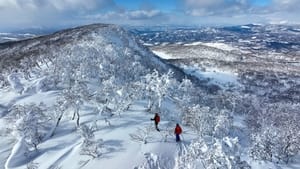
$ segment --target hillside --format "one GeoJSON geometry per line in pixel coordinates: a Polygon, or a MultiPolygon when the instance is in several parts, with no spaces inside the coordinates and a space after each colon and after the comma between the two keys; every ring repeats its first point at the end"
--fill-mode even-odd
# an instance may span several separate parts
{"type": "Polygon", "coordinates": [[[218,68],[224,69],[228,64],[240,62],[240,54],[202,45],[163,46],[150,48],[157,54],[172,55],[177,59],[164,59],[157,56],[148,49],[140,44],[138,39],[119,26],[102,24],[94,24],[61,31],[48,35],[25,40],[0,43],[1,84],[0,97],[0,133],[1,137],[0,144],[0,168],[11,169],[36,168],[66,168],[145,169],[168,169],[245,168],[278,168],[291,169],[299,167],[299,115],[299,105],[292,102],[267,100],[259,95],[245,92],[245,85],[235,71],[218,72],[218,68]],[[181,142],[175,142],[174,129],[177,123],[182,126],[181,142]],[[158,126],[161,132],[156,131],[152,119],[155,113],[159,113],[161,120],[158,126]],[[217,68],[208,73],[209,68],[217,68]],[[266,143],[272,143],[271,149],[266,143]]]}
{"type": "MultiPolygon", "coordinates": [[[[127,168],[142,165],[145,155],[134,152],[144,143],[138,143],[143,140],[133,140],[135,133],[150,127],[152,114],[161,107],[156,100],[165,98],[157,90],[163,90],[167,84],[155,84],[158,88],[148,89],[147,83],[157,83],[161,80],[172,78],[179,79],[185,75],[173,66],[166,63],[148,50],[136,42],[134,38],[120,27],[112,25],[95,24],[61,31],[50,35],[19,41],[8,42],[0,44],[1,52],[1,96],[0,102],[1,108],[1,136],[8,138],[1,141],[1,167],[8,168],[21,168],[28,167],[51,168],[70,167],[75,168],[86,165],[88,169],[94,165],[98,165],[99,161],[87,163],[94,158],[101,157],[101,164],[108,166],[107,168],[120,168],[126,164],[127,168]],[[107,165],[130,154],[136,154],[136,161],[127,164],[124,160],[111,166],[107,165]],[[150,106],[145,102],[138,103],[139,101],[151,97],[150,106]],[[77,121],[73,122],[71,116],[76,117],[77,121]],[[79,162],[70,164],[69,160],[79,162]],[[116,157],[105,160],[112,155],[116,157]],[[90,139],[95,140],[91,144],[90,139]]],[[[162,141],[162,139],[171,139],[160,134],[155,136],[151,142],[162,141]]],[[[169,135],[168,121],[162,120],[166,135],[169,135]]],[[[150,149],[155,148],[159,144],[153,144],[150,149]]]]}
{"type": "MultiPolygon", "coordinates": [[[[102,56],[105,50],[112,50],[108,48],[112,48],[118,52],[124,52],[120,54],[129,54],[125,52],[131,52],[131,58],[136,56],[135,60],[139,60],[143,64],[152,68],[162,69],[163,65],[157,66],[159,59],[145,48],[138,44],[137,44],[135,39],[121,28],[117,26],[101,24],[95,24],[86,26],[74,28],[57,32],[53,34],[25,40],[8,42],[0,44],[1,54],[0,52],[1,63],[1,72],[3,69],[22,68],[27,65],[22,65],[22,62],[26,62],[23,60],[32,60],[34,63],[24,63],[27,64],[35,64],[34,61],[39,60],[54,59],[56,54],[61,54],[61,52],[70,52],[71,48],[87,47],[86,52],[93,48],[97,49],[102,56]],[[143,59],[137,57],[138,56],[142,57],[143,59]],[[125,50],[129,48],[129,51],[125,50]],[[145,64],[149,62],[149,65],[145,64]]],[[[163,68],[166,70],[169,68],[163,68]]]]}

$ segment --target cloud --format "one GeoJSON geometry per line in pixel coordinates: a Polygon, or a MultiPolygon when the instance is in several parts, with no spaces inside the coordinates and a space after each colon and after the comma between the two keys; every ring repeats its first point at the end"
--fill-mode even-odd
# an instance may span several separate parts
{"type": "Polygon", "coordinates": [[[299,0],[273,0],[273,9],[275,9],[277,11],[284,11],[295,12],[299,12],[300,5],[299,0]]]}
{"type": "Polygon", "coordinates": [[[222,18],[230,23],[247,23],[255,22],[268,23],[300,23],[300,17],[296,17],[300,15],[300,5],[299,0],[263,0],[259,2],[251,0],[181,0],[183,7],[183,12],[187,15],[191,17],[198,17],[199,19],[208,20],[205,22],[209,23],[211,18],[213,18],[216,23],[222,23],[218,18],[222,18]],[[209,17],[210,19],[205,19],[209,17]],[[263,4],[265,5],[258,5],[263,4]]]}
{"type": "Polygon", "coordinates": [[[265,18],[266,19],[266,23],[275,24],[300,24],[300,18],[298,17],[300,14],[299,8],[300,8],[299,0],[272,0],[268,5],[263,8],[260,16],[265,18]]]}
{"type": "Polygon", "coordinates": [[[76,19],[80,19],[81,16],[89,13],[101,11],[105,11],[116,8],[116,6],[113,0],[57,0],[0,0],[0,17],[1,27],[10,27],[11,24],[11,27],[18,27],[22,26],[26,27],[37,26],[60,26],[66,24],[77,24],[74,22],[80,22],[76,19]]]}
{"type": "Polygon", "coordinates": [[[163,13],[161,11],[157,10],[137,10],[135,11],[131,11],[127,12],[128,18],[131,19],[138,20],[151,19],[159,17],[162,17],[163,15],[163,13]]]}
{"type": "Polygon", "coordinates": [[[113,0],[83,0],[85,1],[79,0],[53,0],[49,1],[45,0],[0,0],[0,8],[23,10],[25,11],[23,12],[27,12],[27,10],[31,10],[35,9],[37,10],[46,8],[50,8],[53,10],[61,11],[76,10],[90,10],[102,8],[115,5],[113,0]]]}
{"type": "Polygon", "coordinates": [[[33,27],[37,26],[54,27],[63,27],[69,25],[75,25],[86,24],[96,22],[100,22],[122,24],[129,24],[134,23],[134,24],[146,22],[153,23],[168,19],[167,15],[165,14],[150,3],[143,3],[140,5],[140,9],[135,10],[129,9],[119,6],[112,0],[41,0],[0,0],[0,19],[1,25],[0,29],[4,27],[9,27],[10,24],[17,28],[24,27],[33,27]]]}
{"type": "Polygon", "coordinates": [[[183,0],[183,1],[185,8],[185,12],[190,15],[195,16],[202,16],[221,15],[219,14],[227,15],[235,13],[242,13],[250,9],[250,5],[249,0],[183,0]]]}
{"type": "Polygon", "coordinates": [[[169,23],[169,16],[161,11],[157,10],[133,10],[129,11],[127,10],[124,10],[120,11],[112,11],[105,13],[101,13],[90,15],[83,16],[85,20],[89,20],[91,22],[98,22],[113,23],[129,25],[154,25],[166,23],[169,23]]]}
{"type": "Polygon", "coordinates": [[[0,0],[0,29],[12,27],[18,28],[39,26],[54,27],[59,27],[70,26],[99,22],[121,24],[147,25],[188,24],[214,24],[235,24],[256,22],[267,23],[283,23],[283,21],[289,23],[300,23],[300,9],[300,5],[299,0],[234,0],[175,0],[170,2],[174,7],[166,8],[165,4],[161,5],[150,0],[140,1],[137,5],[138,9],[118,5],[115,0],[0,0]]]}
{"type": "Polygon", "coordinates": [[[89,10],[102,9],[115,6],[114,2],[111,0],[73,0],[50,0],[52,1],[48,3],[52,4],[55,8],[55,9],[64,11],[65,10],[89,10]]]}
{"type": "Polygon", "coordinates": [[[243,14],[264,14],[268,13],[269,14],[279,12],[288,13],[299,12],[300,5],[299,0],[263,0],[264,4],[263,6],[259,6],[255,1],[251,0],[182,0],[184,5],[186,14],[193,16],[214,16],[218,15],[222,16],[231,16],[243,14]]]}

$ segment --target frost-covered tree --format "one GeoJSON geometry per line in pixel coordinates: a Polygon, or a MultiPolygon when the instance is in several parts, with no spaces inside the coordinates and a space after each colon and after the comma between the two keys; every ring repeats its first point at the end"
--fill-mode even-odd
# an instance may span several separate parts
{"type": "Polygon", "coordinates": [[[39,81],[36,86],[37,93],[38,92],[45,92],[50,90],[54,90],[58,88],[57,87],[55,83],[55,77],[51,75],[47,75],[49,76],[46,76],[39,81]]]}
{"type": "Polygon", "coordinates": [[[133,83],[124,86],[116,88],[116,93],[114,101],[115,109],[114,111],[120,116],[121,116],[121,113],[125,111],[128,111],[131,105],[137,100],[141,98],[141,94],[139,86],[137,86],[133,83]]]}
{"type": "Polygon", "coordinates": [[[299,111],[299,104],[295,104],[277,103],[271,104],[265,103],[261,107],[262,111],[255,115],[257,117],[251,116],[250,117],[253,121],[257,119],[257,122],[248,124],[252,132],[251,139],[252,146],[250,152],[252,157],[255,159],[261,160],[276,161],[288,163],[294,157],[299,153],[300,149],[300,133],[299,135],[300,127],[299,122],[300,118],[299,111]]]}
{"type": "Polygon", "coordinates": [[[46,106],[42,103],[38,105],[34,104],[26,105],[17,105],[13,107],[10,111],[9,116],[7,120],[8,120],[14,123],[11,124],[15,124],[14,128],[15,130],[18,134],[25,142],[29,149],[33,148],[36,150],[38,145],[42,142],[43,138],[46,136],[48,128],[51,124],[51,118],[47,115],[46,110],[46,106]]]}
{"type": "Polygon", "coordinates": [[[160,160],[158,155],[151,153],[146,153],[144,154],[146,161],[144,162],[145,163],[139,166],[135,167],[133,168],[135,169],[167,169],[168,166],[164,166],[160,164],[160,160]]]}
{"type": "Polygon", "coordinates": [[[97,107],[96,108],[100,116],[113,116],[113,108],[111,107],[115,101],[116,98],[118,94],[117,93],[117,87],[115,83],[115,77],[113,76],[108,79],[102,82],[97,90],[93,95],[92,101],[96,104],[97,107]]]}
{"type": "Polygon", "coordinates": [[[38,169],[39,168],[39,164],[32,161],[26,165],[26,169],[38,169]]]}
{"type": "Polygon", "coordinates": [[[140,142],[146,144],[148,143],[149,139],[151,139],[151,131],[153,131],[152,126],[146,126],[143,128],[138,128],[136,132],[136,133],[129,134],[132,140],[138,142],[140,142]]]}
{"type": "Polygon", "coordinates": [[[21,94],[24,90],[24,87],[20,80],[20,79],[22,75],[21,73],[11,73],[7,78],[10,85],[12,89],[14,89],[17,93],[21,94]]]}
{"type": "Polygon", "coordinates": [[[176,84],[176,82],[173,77],[173,72],[169,71],[168,73],[160,75],[158,71],[154,70],[151,74],[148,74],[144,76],[140,84],[141,84],[143,89],[144,95],[148,100],[148,110],[151,111],[160,111],[162,104],[162,103],[167,97],[171,96],[171,92],[170,88],[174,87],[174,84],[176,84]]]}
{"type": "Polygon", "coordinates": [[[197,97],[197,93],[195,88],[193,84],[190,79],[184,78],[180,83],[175,81],[173,85],[173,87],[170,92],[171,96],[170,96],[174,101],[181,113],[180,117],[185,116],[185,113],[189,111],[190,107],[195,103],[196,103],[195,98],[197,97]]]}
{"type": "Polygon", "coordinates": [[[241,161],[240,157],[238,139],[226,137],[222,139],[214,139],[212,143],[206,143],[203,139],[199,138],[193,141],[186,149],[182,154],[177,157],[176,162],[176,167],[180,169],[193,169],[197,168],[216,169],[248,169],[252,168],[244,161],[241,161]]]}
{"type": "Polygon", "coordinates": [[[272,161],[274,157],[273,156],[275,148],[274,142],[274,137],[276,137],[276,133],[270,127],[264,126],[263,131],[262,131],[259,133],[254,133],[251,135],[252,143],[250,154],[253,159],[260,160],[265,160],[272,161]]]}
{"type": "Polygon", "coordinates": [[[60,123],[68,107],[68,102],[64,100],[57,100],[53,107],[53,113],[50,114],[50,118],[51,117],[54,122],[55,120],[55,126],[53,126],[51,132],[49,136],[51,137],[55,134],[56,130],[60,123]]]}
{"type": "Polygon", "coordinates": [[[221,110],[219,110],[219,114],[215,117],[215,123],[213,135],[217,138],[222,138],[228,136],[230,132],[232,129],[233,121],[233,117],[231,117],[229,112],[223,109],[221,110]]]}
{"type": "MultiPolygon", "coordinates": [[[[266,102],[262,99],[257,97],[258,96],[247,94],[243,95],[237,95],[233,102],[235,106],[234,111],[236,114],[248,116],[249,114],[250,116],[252,115],[257,117],[257,113],[258,113],[262,110],[259,108],[263,107],[260,105],[264,102],[266,102]]],[[[255,123],[255,119],[253,122],[255,123]]]]}
{"type": "Polygon", "coordinates": [[[103,141],[102,139],[98,140],[95,139],[94,131],[93,128],[86,125],[81,125],[80,128],[82,138],[83,136],[83,141],[81,146],[81,150],[80,154],[85,155],[91,156],[93,158],[97,158],[101,156],[103,152],[103,141]]]}
{"type": "Polygon", "coordinates": [[[188,111],[183,114],[183,121],[186,125],[190,126],[198,132],[198,134],[203,135],[212,135],[214,130],[215,124],[215,119],[216,115],[214,112],[215,110],[208,107],[203,107],[199,105],[192,105],[188,110],[188,111]]]}
{"type": "Polygon", "coordinates": [[[3,72],[4,73],[0,74],[0,86],[1,88],[7,85],[8,80],[6,80],[8,79],[4,77],[7,77],[5,73],[3,72]]]}
{"type": "Polygon", "coordinates": [[[84,86],[86,85],[79,83],[77,83],[73,86],[67,89],[63,90],[62,95],[61,97],[64,99],[66,107],[71,108],[71,109],[73,112],[72,120],[74,120],[76,116],[77,117],[76,121],[76,125],[79,126],[80,124],[80,108],[82,105],[84,101],[84,98],[82,94],[82,90],[86,90],[82,88],[86,87],[84,86]]]}

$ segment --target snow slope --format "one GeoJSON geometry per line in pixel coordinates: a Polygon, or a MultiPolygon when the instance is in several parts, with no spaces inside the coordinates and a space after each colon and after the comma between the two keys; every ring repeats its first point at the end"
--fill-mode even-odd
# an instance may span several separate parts
{"type": "MultiPolygon", "coordinates": [[[[94,168],[100,165],[108,169],[112,168],[132,168],[136,166],[141,166],[145,161],[145,153],[151,156],[159,155],[163,155],[168,166],[174,166],[174,156],[176,153],[178,145],[174,142],[173,129],[175,122],[170,122],[162,117],[161,128],[166,130],[159,133],[153,130],[154,125],[150,118],[152,118],[153,114],[146,112],[146,103],[136,103],[126,112],[122,113],[121,117],[117,115],[109,119],[109,125],[104,117],[95,112],[93,105],[85,105],[80,109],[81,117],[80,125],[96,126],[95,133],[95,139],[104,145],[100,158],[94,159],[89,156],[81,155],[81,148],[83,141],[80,131],[76,126],[75,122],[71,121],[69,116],[64,116],[61,123],[55,133],[53,137],[45,137],[39,145],[37,151],[28,150],[25,144],[24,138],[17,132],[11,132],[6,129],[6,124],[10,129],[18,126],[19,120],[14,124],[10,124],[6,122],[12,107],[16,105],[24,105],[33,103],[38,104],[42,102],[49,107],[53,107],[57,99],[61,96],[62,90],[51,85],[52,81],[48,77],[53,65],[53,61],[59,57],[84,57],[96,56],[100,61],[100,70],[104,69],[111,64],[115,65],[108,67],[107,71],[112,71],[116,67],[114,75],[122,80],[122,78],[129,78],[138,74],[144,74],[150,70],[156,69],[161,72],[166,72],[172,67],[140,45],[136,43],[135,39],[118,26],[110,25],[96,24],[58,32],[53,34],[32,39],[15,42],[4,43],[0,45],[1,51],[1,74],[7,82],[0,90],[1,96],[6,96],[0,98],[1,111],[0,113],[3,120],[2,126],[0,126],[1,136],[8,139],[1,140],[0,149],[1,154],[0,158],[1,164],[0,168],[24,168],[28,167],[49,168],[94,168]],[[151,129],[147,143],[133,141],[130,135],[139,132],[139,128],[148,130],[151,129]],[[19,72],[13,73],[9,71],[16,68],[19,72]],[[143,65],[142,70],[134,65],[143,65]],[[28,77],[25,76],[29,73],[28,77]]],[[[90,78],[88,83],[91,90],[99,90],[98,81],[90,78]]],[[[183,76],[183,73],[174,68],[175,76],[183,76]]],[[[70,70],[60,70],[63,74],[70,70]]],[[[85,66],[85,71],[89,68],[85,66]]]]}
{"type": "MultiPolygon", "coordinates": [[[[173,168],[175,163],[174,159],[179,150],[179,146],[175,141],[173,134],[173,129],[175,125],[175,121],[169,121],[167,117],[163,117],[160,126],[161,132],[156,132],[153,122],[149,120],[154,116],[146,111],[146,102],[137,102],[126,112],[119,116],[115,116],[109,120],[112,125],[108,125],[98,113],[93,113],[90,105],[86,105],[83,109],[82,116],[82,124],[94,126],[97,122],[97,127],[95,135],[96,139],[103,139],[104,148],[104,152],[99,159],[93,159],[88,156],[80,155],[80,147],[82,140],[79,133],[76,129],[75,123],[71,122],[66,118],[55,134],[51,139],[45,141],[39,145],[39,150],[29,155],[30,159],[24,156],[25,148],[21,141],[16,140],[14,144],[8,144],[11,139],[1,139],[1,161],[5,163],[5,168],[26,168],[27,164],[32,161],[40,168],[53,168],[57,167],[66,168],[95,168],[102,166],[108,169],[131,168],[141,165],[145,162],[145,154],[150,153],[153,155],[161,156],[164,163],[164,167],[168,166],[173,168]],[[143,129],[150,128],[149,138],[146,145],[142,142],[132,140],[130,134],[136,133],[139,128],[143,129]],[[9,157],[7,158],[8,153],[9,157]]],[[[42,101],[48,105],[50,105],[57,95],[53,92],[34,93],[24,98],[20,98],[13,102],[22,103],[29,103],[34,102],[38,103],[42,101]]],[[[190,139],[196,137],[195,134],[185,132],[183,144],[188,144],[190,139]]],[[[5,94],[8,95],[13,95],[13,91],[5,94]]],[[[183,127],[185,131],[190,130],[186,127],[183,127]]]]}
{"type": "MultiPolygon", "coordinates": [[[[186,147],[190,144],[192,140],[198,138],[197,134],[187,126],[182,126],[184,131],[182,136],[183,142],[179,144],[175,142],[175,138],[173,134],[174,127],[177,121],[167,116],[162,116],[160,126],[161,132],[156,132],[153,122],[149,120],[154,116],[146,110],[147,103],[144,101],[139,101],[130,107],[128,111],[122,113],[121,116],[116,115],[109,119],[110,124],[106,123],[102,116],[92,110],[91,105],[85,105],[82,109],[82,124],[95,127],[95,136],[96,140],[102,139],[104,145],[101,156],[95,159],[86,155],[81,155],[80,147],[83,142],[79,132],[76,128],[75,122],[68,120],[72,117],[65,117],[62,123],[53,137],[44,141],[39,146],[38,151],[30,154],[25,158],[24,154],[26,151],[21,141],[13,140],[9,133],[3,134],[6,139],[1,139],[0,150],[1,154],[0,159],[2,164],[0,168],[21,169],[28,167],[49,168],[80,168],[84,169],[97,168],[114,169],[125,168],[123,169],[141,168],[149,166],[149,162],[158,168],[169,169],[173,168],[177,169],[176,160],[178,156],[186,151],[186,147]],[[133,140],[130,135],[139,133],[139,131],[145,131],[149,129],[146,145],[142,140],[133,140]]],[[[33,93],[24,97],[12,97],[6,102],[23,103],[27,103],[34,102],[38,103],[42,101],[50,106],[57,95],[56,91],[33,93]]],[[[271,163],[259,163],[254,161],[250,164],[254,168],[259,169],[279,167],[271,163]]],[[[237,129],[245,127],[243,123],[243,118],[237,118],[235,124],[237,129]]],[[[283,169],[295,169],[299,167],[298,163],[294,163],[288,166],[282,166],[283,169]]],[[[6,96],[12,96],[16,95],[15,91],[4,92],[6,96]]],[[[5,126],[1,126],[2,132],[5,126]]],[[[3,104],[3,99],[0,104],[3,104]]],[[[201,169],[202,167],[196,168],[201,169]]]]}
{"type": "Polygon", "coordinates": [[[217,42],[213,43],[208,43],[198,42],[195,42],[191,43],[183,44],[186,46],[193,46],[202,45],[212,47],[223,50],[228,51],[230,51],[239,50],[239,49],[224,43],[217,42]]]}
{"type": "MultiPolygon", "coordinates": [[[[110,95],[111,90],[106,89],[113,86],[117,88],[116,95],[124,95],[131,92],[121,89],[135,80],[144,81],[141,77],[147,75],[155,69],[160,73],[165,73],[170,69],[174,71],[175,77],[179,79],[185,75],[193,74],[202,78],[213,78],[212,82],[222,85],[229,83],[239,85],[233,73],[221,71],[214,69],[204,72],[185,69],[186,74],[158,57],[142,46],[130,35],[118,26],[96,24],[58,32],[51,35],[23,41],[0,44],[1,53],[1,76],[5,78],[6,82],[0,90],[0,108],[0,132],[1,138],[6,138],[0,140],[0,168],[11,169],[36,168],[70,168],[74,169],[78,168],[87,169],[94,168],[117,169],[181,169],[180,162],[186,162],[185,166],[195,163],[197,169],[205,168],[198,158],[198,153],[206,154],[203,159],[216,156],[224,157],[227,163],[226,153],[236,154],[240,152],[231,152],[235,147],[234,143],[241,141],[241,146],[247,144],[243,139],[245,126],[244,117],[233,117],[233,138],[226,137],[218,139],[205,135],[201,137],[203,145],[195,143],[198,149],[189,146],[200,138],[199,133],[184,125],[183,126],[182,142],[176,144],[173,132],[176,123],[180,123],[179,107],[172,102],[172,98],[168,98],[162,103],[164,108],[168,107],[168,113],[161,112],[160,132],[156,131],[152,120],[154,112],[149,112],[146,98],[136,100],[125,110],[118,113],[100,112],[95,102],[87,101],[100,91],[100,102],[106,102],[104,95],[110,95]],[[53,115],[62,112],[56,104],[59,98],[66,102],[71,100],[78,108],[62,110],[65,114],[52,137],[50,135],[53,128],[46,128],[47,132],[38,145],[36,150],[26,144],[26,138],[17,128],[26,117],[15,120],[10,117],[14,105],[23,105],[44,103],[53,115]],[[97,149],[97,157],[92,150],[87,152],[83,148],[89,148],[84,136],[88,134],[87,129],[94,134],[93,140],[97,149]],[[82,91],[76,89],[83,86],[89,93],[84,93],[88,99],[83,101],[77,98],[77,94],[82,91]],[[77,111],[80,115],[80,122],[77,126],[71,115],[77,111]],[[61,82],[55,82],[56,78],[61,78],[61,82]],[[192,162],[187,160],[195,158],[192,162]]],[[[242,151],[241,159],[250,162],[253,168],[286,168],[293,169],[299,167],[298,162],[289,166],[266,163],[252,162],[247,154],[245,147],[242,151]]],[[[237,55],[226,58],[229,53],[214,49],[212,53],[206,48],[201,54],[213,54],[214,59],[222,59],[230,61],[239,59],[237,55]]],[[[194,46],[191,54],[196,54],[199,50],[194,46]]],[[[134,95],[143,92],[135,89],[133,84],[134,95]]],[[[29,126],[34,126],[36,121],[32,120],[29,126]]],[[[120,106],[116,105],[109,105],[105,108],[120,106]]],[[[182,51],[181,56],[187,56],[182,51]]]]}

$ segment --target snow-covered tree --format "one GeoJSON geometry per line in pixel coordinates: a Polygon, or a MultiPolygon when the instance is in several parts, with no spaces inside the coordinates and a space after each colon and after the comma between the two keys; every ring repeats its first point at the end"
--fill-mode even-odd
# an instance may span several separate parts
{"type": "Polygon", "coordinates": [[[171,93],[170,91],[171,96],[169,96],[173,99],[181,113],[180,117],[185,116],[185,113],[189,111],[190,107],[195,103],[196,103],[195,99],[195,95],[197,98],[197,93],[195,88],[193,84],[190,79],[184,78],[180,83],[178,82],[174,82],[174,88],[171,88],[171,93]]]}
{"type": "Polygon", "coordinates": [[[276,134],[273,129],[267,126],[264,126],[263,131],[262,131],[259,133],[254,133],[251,135],[252,143],[250,154],[253,159],[261,160],[265,160],[272,161],[273,159],[275,147],[277,145],[274,145],[274,137],[276,137],[276,134]]]}
{"type": "Polygon", "coordinates": [[[50,90],[54,90],[58,88],[57,87],[55,83],[55,77],[51,75],[47,75],[49,76],[46,76],[40,80],[36,86],[36,91],[39,92],[45,92],[50,90]]]}
{"type": "Polygon", "coordinates": [[[115,89],[117,94],[115,97],[113,105],[114,104],[116,105],[114,111],[120,116],[122,112],[129,110],[130,106],[137,100],[141,98],[141,92],[139,92],[140,88],[133,83],[132,83],[125,86],[120,87],[115,89]]]}
{"type": "Polygon", "coordinates": [[[115,77],[113,76],[108,79],[102,82],[97,90],[93,95],[92,101],[96,104],[97,108],[96,108],[99,114],[99,115],[109,117],[113,116],[113,111],[111,105],[115,105],[111,103],[114,103],[116,98],[114,98],[118,95],[116,89],[117,91],[117,87],[115,83],[115,77]]]}
{"type": "Polygon", "coordinates": [[[87,155],[92,157],[93,158],[97,158],[101,156],[103,152],[103,141],[102,139],[98,140],[95,139],[94,130],[90,127],[86,125],[81,125],[80,128],[82,138],[83,136],[83,141],[81,147],[81,152],[79,152],[83,155],[87,155]]]}
{"type": "Polygon", "coordinates": [[[214,139],[212,143],[206,143],[204,139],[199,138],[195,140],[187,147],[185,151],[177,157],[176,162],[176,167],[180,169],[193,169],[197,168],[216,169],[248,169],[252,168],[244,161],[241,161],[240,157],[238,139],[234,138],[225,137],[222,139],[214,139]]]}
{"type": "Polygon", "coordinates": [[[22,74],[18,73],[12,73],[7,77],[8,79],[8,81],[12,89],[14,89],[17,93],[21,94],[24,90],[24,87],[20,80],[20,76],[22,76],[22,74]]]}
{"type": "Polygon", "coordinates": [[[252,146],[250,152],[251,156],[255,159],[261,160],[276,161],[288,163],[291,159],[299,153],[300,149],[300,133],[299,135],[300,127],[299,123],[300,117],[299,112],[299,104],[288,104],[282,103],[268,104],[264,103],[261,108],[263,110],[257,114],[256,113],[256,117],[250,116],[253,121],[256,119],[257,120],[256,125],[252,125],[255,123],[250,123],[250,127],[252,131],[251,140],[252,146]]]}
{"type": "Polygon", "coordinates": [[[198,134],[203,135],[212,135],[214,130],[215,124],[215,117],[216,117],[214,112],[215,110],[208,107],[203,107],[199,105],[192,105],[187,112],[184,112],[183,117],[183,121],[186,125],[190,126],[198,132],[198,134]]]}
{"type": "Polygon", "coordinates": [[[171,92],[170,88],[174,87],[175,81],[173,77],[173,72],[169,71],[168,73],[160,75],[158,71],[154,70],[151,74],[148,74],[144,76],[141,83],[145,97],[148,99],[148,110],[151,111],[160,111],[162,104],[162,103],[167,97],[171,96],[171,92]]]}
{"type": "Polygon", "coordinates": [[[6,80],[8,79],[4,77],[8,77],[3,73],[1,74],[0,75],[0,86],[1,88],[7,85],[8,80],[6,80]]]}
{"type": "Polygon", "coordinates": [[[10,113],[9,116],[8,120],[13,122],[15,130],[18,134],[18,136],[22,137],[29,149],[34,148],[36,151],[38,144],[40,144],[41,143],[43,139],[47,134],[48,127],[51,125],[51,118],[47,115],[46,110],[46,106],[42,103],[38,105],[34,104],[26,105],[17,105],[12,108],[10,113]]]}
{"type": "Polygon", "coordinates": [[[144,154],[146,161],[144,162],[145,163],[139,166],[135,167],[133,168],[135,169],[167,169],[167,166],[164,166],[160,164],[160,160],[158,155],[151,153],[146,153],[144,154]]]}
{"type": "Polygon", "coordinates": [[[215,117],[215,123],[213,135],[217,138],[222,138],[228,136],[230,132],[232,129],[233,121],[233,117],[230,117],[229,112],[223,109],[224,110],[219,110],[219,114],[215,117]]]}
{"type": "Polygon", "coordinates": [[[49,137],[51,137],[55,134],[56,130],[60,123],[68,107],[68,102],[67,102],[64,100],[57,100],[54,106],[53,107],[53,113],[50,114],[50,118],[51,117],[53,121],[57,121],[55,122],[55,126],[53,126],[50,135],[49,133],[49,137]]]}
{"type": "Polygon", "coordinates": [[[26,165],[26,169],[38,169],[39,167],[38,168],[39,164],[32,161],[26,165]]]}
{"type": "Polygon", "coordinates": [[[81,92],[82,92],[82,88],[84,88],[84,85],[82,87],[82,84],[78,83],[76,83],[71,87],[67,89],[63,90],[62,96],[65,102],[66,107],[71,108],[71,109],[73,112],[72,120],[74,120],[77,115],[76,125],[79,126],[80,124],[80,115],[79,110],[80,112],[80,107],[81,107],[84,101],[83,97],[81,92]]]}
{"type": "Polygon", "coordinates": [[[151,131],[153,131],[152,126],[146,126],[143,128],[138,128],[136,132],[136,133],[129,134],[132,140],[138,142],[140,142],[146,144],[148,143],[149,139],[151,139],[151,131]]]}

